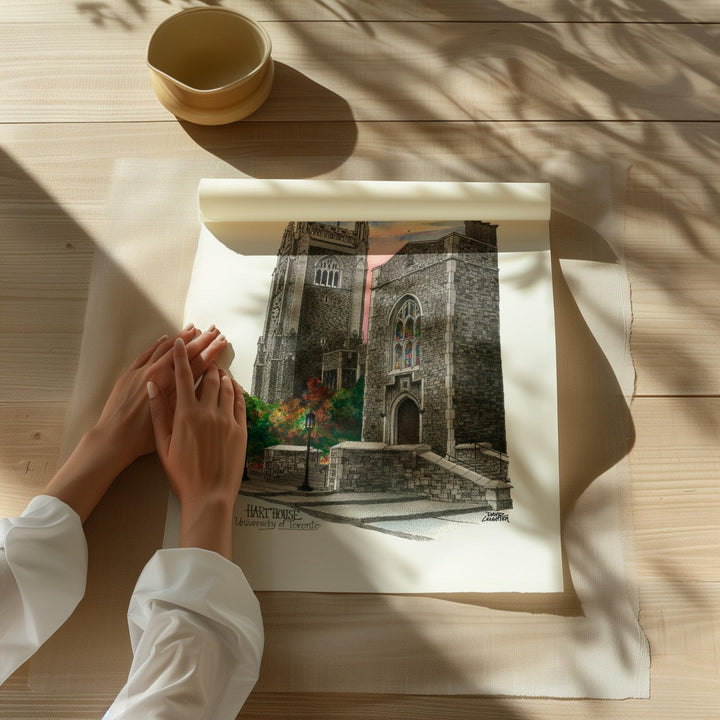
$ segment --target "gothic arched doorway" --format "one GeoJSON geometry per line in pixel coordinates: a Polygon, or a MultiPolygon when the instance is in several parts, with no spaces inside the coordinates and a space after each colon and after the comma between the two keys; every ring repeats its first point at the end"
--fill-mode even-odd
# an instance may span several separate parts
{"type": "Polygon", "coordinates": [[[420,415],[418,406],[411,398],[407,397],[400,402],[397,408],[396,417],[396,430],[395,437],[397,445],[416,444],[420,443],[420,415]]]}

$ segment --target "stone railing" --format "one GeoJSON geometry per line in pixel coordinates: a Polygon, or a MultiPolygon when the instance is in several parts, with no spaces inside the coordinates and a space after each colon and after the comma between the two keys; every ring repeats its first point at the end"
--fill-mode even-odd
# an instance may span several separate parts
{"type": "Polygon", "coordinates": [[[492,449],[490,443],[467,443],[456,445],[454,455],[447,455],[448,459],[491,479],[507,482],[509,458],[506,454],[492,449]]]}
{"type": "MultiPolygon", "coordinates": [[[[264,453],[263,474],[263,480],[266,482],[282,484],[288,480],[296,481],[298,474],[304,474],[307,454],[307,446],[294,446],[278,445],[266,448],[264,453]]],[[[318,449],[311,447],[309,455],[309,480],[312,486],[317,489],[325,489],[327,484],[328,465],[320,463],[321,455],[318,449]]]]}
{"type": "Polygon", "coordinates": [[[358,442],[345,442],[331,448],[327,482],[329,489],[359,492],[405,492],[447,502],[474,502],[493,510],[512,508],[510,493],[511,485],[505,481],[487,477],[450,460],[433,453],[428,445],[389,446],[382,443],[358,442]]]}

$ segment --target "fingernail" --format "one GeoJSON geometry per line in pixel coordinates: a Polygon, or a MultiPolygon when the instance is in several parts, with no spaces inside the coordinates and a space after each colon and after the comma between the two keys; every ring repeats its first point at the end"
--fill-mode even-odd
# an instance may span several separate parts
{"type": "Polygon", "coordinates": [[[163,334],[158,340],[158,342],[162,342],[168,339],[168,335],[167,334],[163,334]]]}
{"type": "Polygon", "coordinates": [[[195,327],[193,323],[189,323],[183,328],[183,332],[186,332],[195,327]]]}
{"type": "Polygon", "coordinates": [[[212,332],[216,330],[216,328],[215,324],[211,324],[208,328],[207,332],[212,332]]]}
{"type": "Polygon", "coordinates": [[[177,338],[175,341],[174,345],[176,349],[177,348],[184,347],[184,343],[182,339],[181,338],[177,338]]]}
{"type": "Polygon", "coordinates": [[[226,342],[226,338],[223,333],[217,337],[217,341],[220,342],[226,342]]]}
{"type": "Polygon", "coordinates": [[[154,399],[157,395],[157,389],[154,382],[150,381],[147,384],[147,392],[150,399],[154,399]]]}

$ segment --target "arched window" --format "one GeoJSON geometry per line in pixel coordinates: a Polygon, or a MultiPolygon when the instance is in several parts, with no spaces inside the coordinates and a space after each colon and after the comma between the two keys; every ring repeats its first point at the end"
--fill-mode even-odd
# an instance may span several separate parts
{"type": "Polygon", "coordinates": [[[315,285],[338,288],[340,284],[340,270],[338,261],[332,257],[326,257],[317,264],[315,274],[315,285]]]}
{"type": "Polygon", "coordinates": [[[402,369],[403,356],[402,355],[402,345],[396,342],[394,350],[394,369],[399,370],[397,369],[402,369]]]}
{"type": "Polygon", "coordinates": [[[392,321],[393,332],[392,339],[392,346],[393,370],[402,370],[417,367],[420,362],[420,348],[422,325],[419,305],[414,298],[405,298],[398,306],[392,321]]]}

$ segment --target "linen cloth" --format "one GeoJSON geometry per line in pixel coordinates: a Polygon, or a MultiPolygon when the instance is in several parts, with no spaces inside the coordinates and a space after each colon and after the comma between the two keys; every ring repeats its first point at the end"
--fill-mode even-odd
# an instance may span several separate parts
{"type": "MultiPolygon", "coordinates": [[[[158,717],[170,712],[175,719],[206,717],[233,720],[257,680],[263,646],[262,621],[258,602],[239,568],[216,553],[196,548],[159,550],[147,564],[137,582],[127,615],[134,658],[126,684],[104,716],[105,720],[158,717]]],[[[47,640],[71,614],[84,595],[87,566],[87,547],[81,521],[73,510],[57,498],[40,495],[32,500],[21,517],[0,520],[0,679],[1,683],[47,640]]]]}
{"type": "MultiPolygon", "coordinates": [[[[257,691],[508,695],[611,698],[646,697],[649,692],[649,648],[638,622],[638,595],[632,560],[632,527],[628,496],[627,452],[633,431],[627,403],[633,391],[634,373],[629,351],[630,295],[622,254],[624,169],[604,161],[557,154],[545,163],[541,174],[509,171],[504,159],[488,160],[487,177],[552,182],[553,196],[550,230],[554,277],[560,430],[561,501],[566,592],[550,596],[521,594],[425,596],[329,595],[314,593],[260,593],[267,644],[257,691]]],[[[108,208],[108,229],[100,242],[92,277],[76,389],[70,410],[66,446],[71,448],[95,418],[115,377],[152,338],[179,327],[199,230],[196,195],[201,177],[236,177],[238,173],[214,158],[198,162],[127,160],[117,166],[108,208]]],[[[93,603],[120,600],[98,593],[74,614],[64,638],[31,664],[31,678],[36,688],[80,694],[89,688],[68,671],[67,647],[83,634],[83,618],[93,616],[93,603]]],[[[142,507],[160,525],[164,518],[168,493],[153,492],[151,467],[134,468],[125,489],[127,507],[142,507]]],[[[119,683],[115,645],[87,647],[86,661],[105,668],[108,688],[119,683]]],[[[108,512],[95,536],[113,532],[135,544],[136,525],[108,512]]],[[[112,565],[113,578],[129,573],[127,558],[107,552],[102,559],[112,565]]],[[[112,638],[111,619],[104,631],[112,638]]],[[[107,575],[105,564],[96,572],[107,575]]]]}

